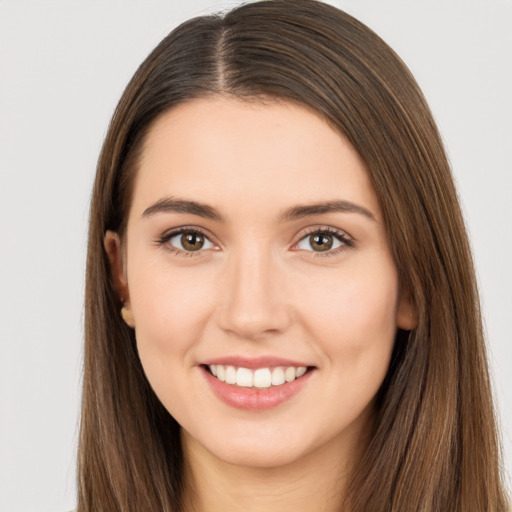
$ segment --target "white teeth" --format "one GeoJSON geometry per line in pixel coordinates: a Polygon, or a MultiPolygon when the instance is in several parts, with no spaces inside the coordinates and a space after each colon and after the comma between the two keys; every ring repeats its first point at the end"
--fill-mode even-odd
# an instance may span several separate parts
{"type": "Polygon", "coordinates": [[[278,386],[288,382],[292,382],[297,378],[299,378],[307,372],[307,367],[303,366],[299,367],[276,367],[272,369],[268,368],[261,368],[254,370],[241,367],[237,368],[230,365],[208,365],[212,375],[216,376],[219,380],[228,384],[235,385],[242,387],[251,387],[263,389],[272,386],[278,386]]]}
{"type": "Polygon", "coordinates": [[[285,383],[285,376],[284,371],[282,367],[276,367],[272,372],[271,382],[273,386],[281,385],[285,383]]]}
{"type": "Polygon", "coordinates": [[[298,367],[296,370],[296,378],[298,378],[305,374],[307,370],[307,367],[298,367]]]}
{"type": "Polygon", "coordinates": [[[237,382],[237,372],[234,366],[227,366],[225,370],[225,382],[229,384],[236,384],[237,382]]]}
{"type": "Polygon", "coordinates": [[[284,373],[286,382],[291,382],[295,380],[296,375],[296,371],[294,367],[287,367],[284,373]]]}
{"type": "Polygon", "coordinates": [[[261,369],[257,369],[254,373],[253,381],[254,383],[254,387],[261,388],[267,388],[271,386],[271,373],[269,368],[265,368],[261,369]]]}
{"type": "Polygon", "coordinates": [[[244,368],[238,368],[236,375],[236,383],[238,386],[245,387],[252,387],[253,385],[253,373],[250,369],[244,368]]]}

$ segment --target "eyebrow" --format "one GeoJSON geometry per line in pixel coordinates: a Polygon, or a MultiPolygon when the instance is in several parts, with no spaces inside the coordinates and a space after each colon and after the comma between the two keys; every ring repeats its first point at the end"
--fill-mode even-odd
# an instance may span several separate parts
{"type": "MultiPolygon", "coordinates": [[[[362,215],[374,221],[375,217],[371,211],[361,206],[346,200],[333,200],[303,205],[298,205],[288,209],[281,214],[279,218],[283,222],[288,222],[307,217],[329,213],[354,213],[362,215]]],[[[178,199],[171,197],[167,197],[159,200],[144,211],[142,217],[149,217],[158,213],[186,213],[213,220],[220,222],[225,222],[225,218],[213,207],[209,205],[195,201],[178,199]]]]}
{"type": "Polygon", "coordinates": [[[171,197],[161,199],[148,208],[143,212],[142,217],[148,217],[158,213],[186,213],[195,215],[217,221],[221,222],[225,221],[221,214],[214,208],[206,204],[194,201],[177,199],[171,197]]]}
{"type": "Polygon", "coordinates": [[[357,204],[344,200],[333,200],[331,201],[321,202],[312,204],[295,206],[285,211],[280,217],[282,221],[290,221],[300,219],[306,217],[328,213],[354,213],[362,215],[374,221],[376,220],[375,217],[371,211],[357,204]]]}

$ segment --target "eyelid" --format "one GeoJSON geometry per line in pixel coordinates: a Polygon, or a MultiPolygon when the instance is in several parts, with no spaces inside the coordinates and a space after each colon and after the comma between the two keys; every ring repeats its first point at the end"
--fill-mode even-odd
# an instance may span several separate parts
{"type": "Polygon", "coordinates": [[[203,255],[205,251],[213,249],[200,249],[196,251],[185,251],[168,243],[175,236],[186,233],[195,233],[204,236],[209,242],[215,246],[214,250],[218,250],[218,244],[211,238],[215,238],[205,230],[196,226],[180,226],[180,227],[169,229],[156,239],[157,244],[163,246],[168,250],[175,254],[182,256],[198,256],[203,255]]]}
{"type": "Polygon", "coordinates": [[[323,225],[325,226],[317,226],[306,228],[306,231],[301,232],[297,241],[292,247],[292,250],[297,251],[304,251],[305,253],[309,253],[308,256],[313,258],[320,257],[334,256],[346,250],[355,246],[355,242],[354,238],[344,231],[333,227],[323,225]],[[318,251],[298,249],[297,247],[300,242],[309,236],[314,234],[327,234],[336,237],[342,244],[340,247],[326,251],[318,251]]]}
{"type": "MultiPolygon", "coordinates": [[[[354,247],[355,243],[354,238],[342,230],[329,226],[312,226],[301,232],[298,239],[293,245],[291,249],[295,251],[301,251],[311,254],[307,257],[321,257],[337,255],[348,248],[354,247]],[[297,246],[302,240],[314,234],[327,234],[336,237],[342,244],[340,247],[326,251],[310,251],[302,249],[298,249],[297,246]]],[[[219,250],[219,244],[214,241],[214,237],[205,230],[197,226],[182,226],[170,229],[157,238],[158,245],[166,246],[166,249],[176,254],[186,256],[199,256],[204,254],[204,252],[213,249],[200,249],[196,251],[185,251],[167,243],[174,237],[187,232],[200,234],[216,247],[212,250],[219,250]]]]}

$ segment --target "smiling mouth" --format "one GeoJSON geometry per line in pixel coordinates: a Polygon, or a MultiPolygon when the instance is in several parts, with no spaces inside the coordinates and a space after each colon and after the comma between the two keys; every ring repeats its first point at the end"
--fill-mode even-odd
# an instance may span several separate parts
{"type": "Polygon", "coordinates": [[[217,364],[219,365],[206,365],[204,366],[210,374],[218,379],[219,381],[239,387],[261,389],[280,386],[286,383],[290,383],[298,379],[307,373],[311,368],[304,366],[294,367],[296,366],[279,366],[271,368],[270,367],[253,369],[217,364]]]}

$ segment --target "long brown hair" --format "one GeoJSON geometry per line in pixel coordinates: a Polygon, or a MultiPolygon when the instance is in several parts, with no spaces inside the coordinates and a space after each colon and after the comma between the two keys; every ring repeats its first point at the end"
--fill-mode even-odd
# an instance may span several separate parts
{"type": "Polygon", "coordinates": [[[139,154],[147,130],[160,114],[186,100],[218,93],[249,99],[272,97],[297,102],[315,110],[353,144],[365,163],[381,205],[402,286],[409,291],[418,311],[418,327],[411,332],[398,331],[391,365],[377,397],[375,429],[367,450],[355,468],[348,488],[341,491],[351,512],[492,512],[504,512],[506,505],[499,469],[499,451],[476,284],[467,237],[447,159],[435,123],[420,90],[405,65],[381,39],[364,25],[336,8],[311,0],[269,0],[240,6],[222,16],[203,16],[184,23],[167,36],[142,64],[127,87],[116,109],[99,159],[91,206],[87,267],[83,399],[78,459],[79,512],[106,511],[180,511],[182,453],[178,425],[157,399],[145,377],[138,355],[133,331],[124,324],[119,313],[121,305],[111,281],[103,240],[106,230],[115,230],[123,236],[139,154]]]}

